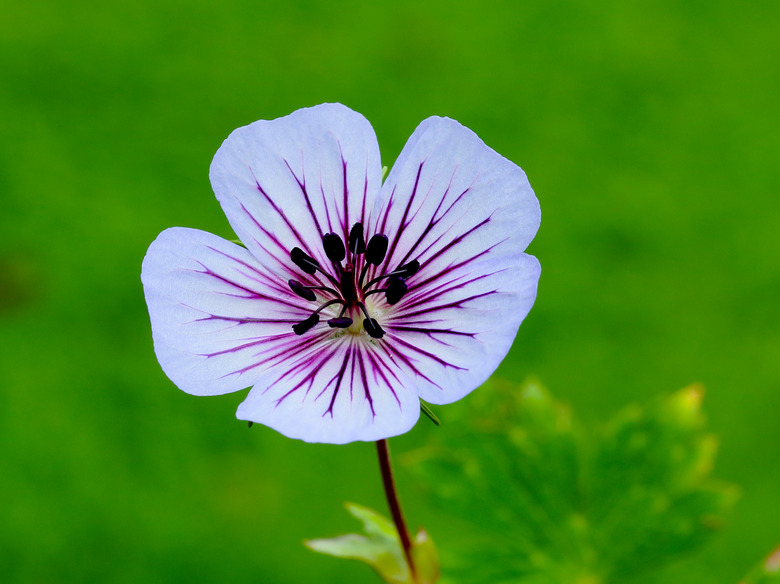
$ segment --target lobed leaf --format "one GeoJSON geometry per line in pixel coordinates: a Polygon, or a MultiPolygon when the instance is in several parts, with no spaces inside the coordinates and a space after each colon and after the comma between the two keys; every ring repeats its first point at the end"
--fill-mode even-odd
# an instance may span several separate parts
{"type": "Polygon", "coordinates": [[[701,410],[702,389],[694,385],[645,408],[630,407],[599,431],[586,433],[573,418],[569,409],[553,399],[539,383],[529,381],[520,388],[493,382],[491,390],[478,392],[470,402],[471,409],[449,425],[448,436],[408,457],[415,460],[411,467],[435,501],[476,529],[469,546],[458,555],[461,560],[452,566],[466,582],[575,582],[583,584],[625,582],[700,546],[721,523],[722,514],[736,498],[735,488],[710,480],[717,443],[708,431],[701,410]]]}

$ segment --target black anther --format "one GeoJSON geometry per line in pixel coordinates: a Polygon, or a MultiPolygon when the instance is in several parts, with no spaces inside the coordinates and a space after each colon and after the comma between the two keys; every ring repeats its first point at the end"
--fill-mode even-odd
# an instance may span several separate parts
{"type": "Polygon", "coordinates": [[[365,242],[363,232],[363,225],[358,222],[353,225],[349,235],[349,250],[356,254],[363,254],[366,250],[365,242]]]}
{"type": "Polygon", "coordinates": [[[367,318],[363,320],[363,326],[367,334],[373,338],[381,339],[384,336],[385,332],[382,328],[374,318],[367,318]]]}
{"type": "Polygon", "coordinates": [[[413,275],[419,271],[420,267],[419,261],[415,259],[397,268],[395,271],[396,274],[402,277],[407,278],[413,275]]]}
{"type": "Polygon", "coordinates": [[[328,320],[327,323],[332,328],[347,328],[352,325],[353,321],[350,317],[337,317],[328,320]]]}
{"type": "Polygon", "coordinates": [[[386,290],[386,299],[389,305],[393,305],[399,302],[408,289],[407,285],[403,277],[397,276],[393,276],[388,279],[388,284],[386,290]]]}
{"type": "Polygon", "coordinates": [[[335,233],[329,233],[324,235],[322,240],[323,244],[323,247],[327,257],[332,261],[337,263],[342,261],[346,255],[344,244],[340,236],[335,233]]]}
{"type": "Polygon", "coordinates": [[[307,300],[313,301],[316,300],[316,294],[312,290],[307,288],[300,282],[291,278],[288,282],[288,284],[292,291],[297,295],[307,300]]]}
{"type": "Polygon", "coordinates": [[[365,261],[370,264],[377,266],[384,260],[388,246],[388,237],[382,234],[376,234],[369,240],[365,254],[365,261]]]}
{"type": "Polygon", "coordinates": [[[294,247],[291,251],[290,256],[292,261],[303,271],[308,274],[314,274],[319,265],[317,261],[311,257],[298,247],[294,247]]]}
{"type": "Polygon", "coordinates": [[[306,319],[299,323],[292,326],[293,331],[298,335],[302,335],[311,329],[319,323],[319,316],[316,312],[306,319]]]}

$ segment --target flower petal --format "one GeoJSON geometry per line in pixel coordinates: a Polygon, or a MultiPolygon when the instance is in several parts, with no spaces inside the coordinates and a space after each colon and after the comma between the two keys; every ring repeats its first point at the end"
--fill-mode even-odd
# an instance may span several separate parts
{"type": "Polygon", "coordinates": [[[430,118],[421,123],[404,148],[382,189],[373,230],[388,234],[390,240],[385,267],[393,268],[416,258],[422,267],[408,282],[410,290],[396,308],[388,310],[382,325],[390,331],[389,350],[397,352],[398,359],[406,362],[404,373],[417,376],[419,396],[433,403],[448,403],[459,399],[483,382],[507,354],[520,324],[535,301],[540,268],[536,259],[523,253],[540,225],[540,207],[523,170],[485,145],[471,130],[448,118],[430,118]]]}
{"type": "Polygon", "coordinates": [[[415,379],[414,386],[422,399],[435,404],[446,404],[459,400],[484,382],[493,372],[508,353],[520,325],[535,301],[541,266],[534,256],[520,254],[513,258],[505,257],[471,263],[458,269],[452,269],[431,288],[420,287],[410,292],[396,311],[387,312],[384,326],[388,334],[385,347],[394,354],[404,374],[415,379]]]}
{"type": "Polygon", "coordinates": [[[490,148],[472,131],[452,119],[433,117],[422,122],[411,136],[398,158],[382,188],[381,195],[375,206],[382,211],[376,214],[375,230],[391,237],[385,264],[396,266],[416,258],[423,265],[435,262],[445,265],[466,258],[482,257],[486,254],[516,254],[524,251],[537,232],[541,217],[539,203],[522,169],[490,148]]]}
{"type": "Polygon", "coordinates": [[[226,139],[214,157],[210,170],[212,186],[234,231],[253,254],[272,269],[276,262],[285,262],[291,249],[298,246],[325,266],[330,264],[322,250],[321,236],[334,231],[345,241],[354,222],[366,223],[381,186],[381,164],[376,136],[368,121],[361,115],[339,104],[324,104],[299,110],[285,117],[269,121],[262,120],[236,130],[226,139]]]}
{"type": "Polygon", "coordinates": [[[261,372],[273,363],[272,357],[284,343],[296,337],[290,326],[307,317],[306,301],[296,296],[283,281],[271,276],[247,250],[209,233],[192,229],[172,228],[162,232],[151,245],[144,259],[142,270],[142,280],[151,320],[155,351],[165,373],[182,390],[197,395],[215,395],[239,390],[253,385],[261,372]]]}
{"type": "Polygon", "coordinates": [[[356,441],[373,441],[404,433],[414,425],[419,417],[420,409],[419,399],[413,385],[384,361],[383,351],[367,339],[367,335],[345,334],[335,338],[324,331],[312,342],[296,352],[291,352],[282,373],[276,369],[253,388],[246,400],[240,405],[237,414],[239,418],[264,424],[287,436],[310,442],[341,444],[356,441]]]}

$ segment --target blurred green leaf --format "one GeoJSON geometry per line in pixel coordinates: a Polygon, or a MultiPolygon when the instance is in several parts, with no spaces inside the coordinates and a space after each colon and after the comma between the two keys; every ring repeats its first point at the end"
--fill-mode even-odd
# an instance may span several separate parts
{"type": "Polygon", "coordinates": [[[701,545],[720,524],[722,514],[736,498],[736,488],[709,479],[717,443],[707,431],[700,407],[703,390],[695,385],[647,407],[626,409],[600,431],[586,433],[574,420],[568,407],[555,401],[541,385],[531,381],[521,387],[495,382],[492,387],[473,396],[473,408],[447,426],[452,429],[432,444],[407,456],[407,461],[433,497],[451,513],[475,527],[470,545],[453,559],[453,568],[465,582],[601,583],[627,582],[701,545]]]}
{"type": "Polygon", "coordinates": [[[425,530],[420,530],[413,542],[412,556],[418,573],[417,582],[412,578],[406,563],[398,534],[392,521],[370,509],[353,503],[347,503],[346,507],[350,514],[363,522],[366,535],[349,534],[329,539],[308,540],[304,543],[309,549],[337,557],[361,560],[371,565],[384,581],[393,584],[433,584],[439,579],[439,566],[437,550],[425,530]]]}
{"type": "Polygon", "coordinates": [[[778,547],[746,576],[740,582],[740,584],[775,584],[780,582],[780,547],[778,547]]]}

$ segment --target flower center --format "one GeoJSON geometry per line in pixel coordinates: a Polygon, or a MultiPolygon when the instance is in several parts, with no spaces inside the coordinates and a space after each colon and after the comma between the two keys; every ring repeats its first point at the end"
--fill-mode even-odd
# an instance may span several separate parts
{"type": "Polygon", "coordinates": [[[408,290],[407,279],[417,273],[420,267],[419,261],[413,260],[391,271],[376,276],[364,283],[371,266],[378,270],[387,255],[388,239],[385,234],[374,234],[366,244],[361,223],[357,223],[351,228],[346,248],[341,237],[335,233],[328,233],[323,236],[322,243],[325,254],[332,264],[334,274],[327,271],[313,258],[296,246],[290,253],[291,261],[305,273],[311,275],[320,272],[333,286],[308,286],[295,279],[290,279],[287,284],[295,294],[308,301],[321,302],[320,306],[307,318],[291,327],[296,334],[302,335],[316,326],[320,319],[319,314],[328,306],[341,305],[339,315],[326,321],[331,328],[345,329],[355,335],[361,331],[359,323],[362,318],[362,328],[371,338],[381,339],[385,332],[375,318],[370,315],[366,298],[376,294],[383,294],[388,305],[396,305],[408,290]]]}

